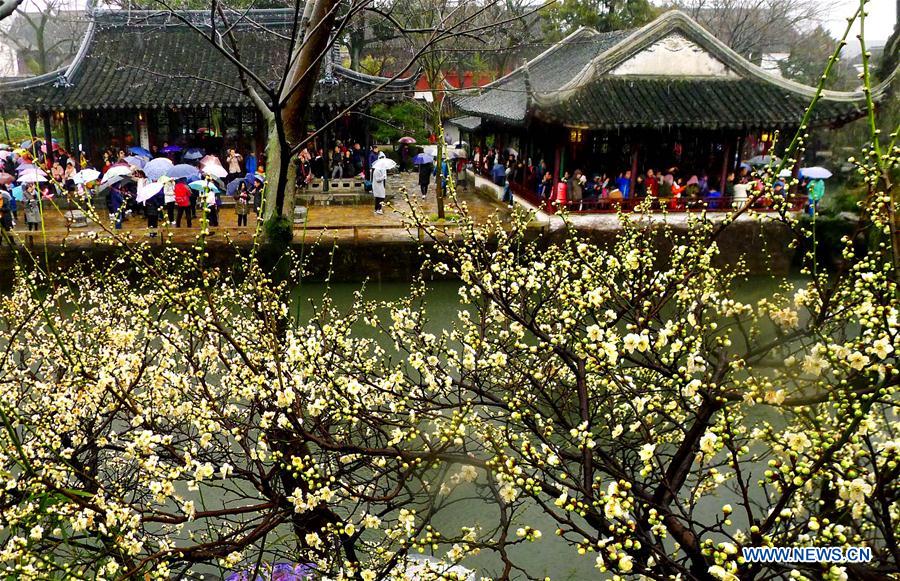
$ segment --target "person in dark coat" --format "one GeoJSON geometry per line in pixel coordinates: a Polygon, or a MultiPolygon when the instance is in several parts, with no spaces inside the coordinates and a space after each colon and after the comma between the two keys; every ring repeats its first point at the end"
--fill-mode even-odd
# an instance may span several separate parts
{"type": "Polygon", "coordinates": [[[4,240],[9,239],[10,246],[14,245],[11,238],[10,240],[8,232],[13,228],[12,209],[12,195],[4,188],[0,188],[0,246],[2,246],[4,240]]]}
{"type": "Polygon", "coordinates": [[[434,168],[432,163],[425,163],[419,165],[418,181],[421,193],[422,200],[426,198],[432,175],[434,168]]]}
{"type": "Polygon", "coordinates": [[[40,230],[41,218],[41,208],[37,190],[33,184],[26,184],[24,193],[25,219],[29,231],[36,231],[40,230]]]}
{"type": "Polygon", "coordinates": [[[109,208],[110,214],[115,223],[115,229],[122,229],[122,225],[125,212],[125,198],[120,188],[113,186],[110,191],[109,202],[109,208]]]}
{"type": "Polygon", "coordinates": [[[150,237],[156,237],[159,220],[160,208],[165,207],[165,200],[163,192],[159,192],[150,198],[145,203],[145,213],[147,220],[148,228],[150,231],[150,237]]]}
{"type": "Polygon", "coordinates": [[[245,182],[242,181],[238,186],[238,190],[235,196],[235,212],[237,216],[237,226],[239,227],[248,225],[248,216],[252,200],[247,190],[245,182]]]}

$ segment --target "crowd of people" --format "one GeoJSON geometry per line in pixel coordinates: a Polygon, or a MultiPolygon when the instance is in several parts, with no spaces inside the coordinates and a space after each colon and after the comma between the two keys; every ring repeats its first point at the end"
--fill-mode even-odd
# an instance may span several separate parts
{"type": "MultiPolygon", "coordinates": [[[[715,204],[716,199],[727,198],[731,204],[739,204],[764,187],[762,181],[755,176],[748,164],[742,164],[738,171],[729,172],[724,180],[725,188],[721,188],[720,176],[709,176],[705,171],[687,172],[677,167],[670,167],[664,170],[649,168],[633,177],[631,169],[624,169],[616,174],[598,173],[589,174],[579,169],[564,171],[560,179],[554,179],[552,170],[543,158],[535,165],[531,159],[519,159],[516,150],[491,147],[482,152],[477,146],[471,159],[474,169],[504,189],[503,200],[511,205],[513,200],[512,185],[517,184],[546,204],[554,202],[579,210],[592,207],[603,201],[639,200],[649,196],[657,199],[660,207],[697,204],[703,202],[715,204]]],[[[823,197],[824,185],[821,179],[802,179],[798,190],[809,195],[811,209],[823,197]]],[[[773,184],[773,194],[787,195],[787,185],[784,178],[776,177],[773,184]]]]}
{"type": "Polygon", "coordinates": [[[71,208],[81,207],[85,203],[105,205],[111,222],[117,230],[130,218],[145,219],[153,237],[161,222],[176,228],[193,226],[200,210],[212,226],[219,226],[219,210],[223,204],[223,193],[227,192],[234,204],[237,227],[247,227],[250,212],[260,212],[265,188],[264,170],[252,153],[245,157],[233,149],[226,150],[224,165],[214,156],[195,156],[188,158],[179,147],[165,143],[161,148],[108,149],[102,152],[103,163],[93,168],[83,154],[71,154],[54,142],[52,156],[46,154],[46,149],[40,141],[21,144],[28,147],[0,149],[0,228],[6,232],[21,226],[21,217],[28,231],[39,230],[47,208],[62,201],[71,208]],[[146,163],[161,158],[167,158],[173,167],[178,163],[197,170],[177,177],[159,176],[150,181],[142,168],[146,163]],[[158,183],[149,196],[140,196],[141,189],[158,183]],[[208,171],[211,165],[222,165],[221,173],[208,171]]]}

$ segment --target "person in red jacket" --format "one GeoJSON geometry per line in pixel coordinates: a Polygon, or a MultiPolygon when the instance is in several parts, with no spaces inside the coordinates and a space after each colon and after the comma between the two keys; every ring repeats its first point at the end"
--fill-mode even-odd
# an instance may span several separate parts
{"type": "Polygon", "coordinates": [[[192,224],[190,190],[188,186],[180,180],[175,185],[174,193],[175,195],[175,204],[177,208],[176,227],[180,228],[181,224],[182,216],[185,216],[187,221],[187,227],[191,228],[192,224]]]}

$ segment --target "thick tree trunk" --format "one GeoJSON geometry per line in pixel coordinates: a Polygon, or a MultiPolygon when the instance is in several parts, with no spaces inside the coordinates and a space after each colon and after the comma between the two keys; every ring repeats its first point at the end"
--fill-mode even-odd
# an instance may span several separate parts
{"type": "Polygon", "coordinates": [[[352,44],[349,49],[350,63],[350,69],[356,71],[360,71],[361,62],[362,56],[362,46],[357,44],[352,44]]]}
{"type": "Polygon", "coordinates": [[[267,187],[263,210],[263,215],[267,218],[282,215],[292,218],[294,203],[294,192],[297,176],[297,165],[293,163],[289,150],[284,143],[274,118],[268,122],[266,151],[267,157],[266,177],[267,187]],[[279,203],[279,193],[284,196],[279,203]]]}
{"type": "MultiPolygon", "coordinates": [[[[275,199],[267,216],[279,216],[285,213],[286,205],[292,205],[296,182],[296,167],[291,161],[290,148],[301,142],[306,136],[311,98],[317,82],[322,56],[327,48],[336,13],[334,9],[339,0],[316,0],[314,4],[304,10],[304,20],[308,17],[308,23],[301,23],[301,31],[306,31],[302,41],[298,41],[298,48],[294,53],[283,92],[281,96],[280,121],[283,135],[278,148],[268,152],[270,171],[278,168],[277,182],[268,186],[275,199]],[[273,158],[273,154],[278,155],[277,164],[273,158]]],[[[273,145],[273,134],[270,126],[269,146],[273,145]]]]}

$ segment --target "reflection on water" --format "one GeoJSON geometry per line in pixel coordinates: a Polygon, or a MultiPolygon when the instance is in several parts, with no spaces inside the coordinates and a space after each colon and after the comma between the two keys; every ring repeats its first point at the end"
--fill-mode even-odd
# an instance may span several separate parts
{"type": "MultiPolygon", "coordinates": [[[[594,568],[595,552],[581,556],[554,534],[556,527],[552,519],[536,508],[517,515],[511,530],[526,524],[542,531],[543,537],[536,543],[519,545],[510,549],[510,555],[516,564],[526,569],[534,577],[548,576],[555,580],[575,580],[607,578],[594,568]]],[[[440,512],[435,520],[436,530],[458,531],[460,527],[478,525],[487,532],[497,527],[499,512],[483,502],[472,499],[456,503],[452,508],[440,512]]],[[[452,281],[430,283],[425,297],[427,304],[426,311],[432,328],[437,329],[451,325],[462,306],[458,293],[460,283],[452,281]]],[[[362,288],[361,284],[345,283],[327,285],[323,283],[307,283],[295,290],[295,299],[301,310],[301,322],[311,315],[308,301],[318,302],[326,292],[342,312],[353,306],[354,294],[362,288]]],[[[733,297],[737,300],[752,303],[772,295],[785,280],[779,277],[751,277],[737,283],[733,297]]],[[[363,297],[369,300],[391,300],[409,296],[409,283],[371,283],[365,286],[363,297]]],[[[498,557],[489,551],[468,559],[463,564],[482,575],[495,576],[503,569],[498,557]]],[[[698,520],[713,519],[724,503],[737,501],[718,496],[700,499],[694,514],[698,520]]],[[[770,408],[757,407],[750,410],[746,421],[777,420],[770,408]]],[[[473,486],[463,484],[451,493],[451,497],[473,496],[473,486]]],[[[755,481],[766,467],[761,465],[758,470],[753,470],[749,481],[755,481]]],[[[747,529],[740,515],[733,515],[735,526],[747,529]]],[[[794,285],[800,284],[803,280],[798,277],[786,279],[794,285]]],[[[361,330],[367,334],[371,329],[361,330]]]]}

